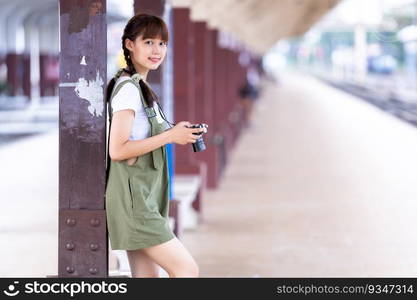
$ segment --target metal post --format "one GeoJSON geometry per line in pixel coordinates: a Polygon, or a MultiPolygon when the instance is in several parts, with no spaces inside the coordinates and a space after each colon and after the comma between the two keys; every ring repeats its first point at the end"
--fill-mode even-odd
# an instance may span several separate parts
{"type": "Polygon", "coordinates": [[[218,57],[218,45],[217,41],[218,31],[214,29],[209,29],[209,45],[211,70],[211,78],[212,96],[211,107],[212,125],[210,129],[212,135],[211,142],[213,146],[209,153],[209,157],[208,182],[208,188],[215,188],[218,186],[220,170],[220,155],[221,137],[220,130],[218,125],[220,121],[219,112],[219,103],[220,101],[218,95],[220,93],[219,76],[218,78],[219,72],[220,63],[218,57]]]}
{"type": "MultiPolygon", "coordinates": [[[[194,25],[190,18],[190,12],[188,8],[174,8],[173,13],[174,51],[174,96],[175,106],[174,113],[176,122],[186,120],[192,123],[196,122],[195,115],[194,63],[194,42],[193,35],[194,25]]],[[[176,147],[175,151],[176,155],[175,166],[176,173],[183,173],[182,170],[188,166],[195,164],[195,156],[192,150],[192,146],[186,147],[176,147]]]]}
{"type": "Polygon", "coordinates": [[[227,81],[225,61],[225,49],[221,47],[220,42],[221,33],[217,31],[216,38],[214,48],[214,61],[215,71],[214,75],[215,79],[215,86],[214,90],[215,94],[215,114],[216,118],[215,123],[215,127],[216,137],[218,145],[219,151],[219,177],[221,176],[226,165],[227,161],[227,152],[228,150],[226,144],[227,140],[226,131],[226,105],[227,97],[224,95],[227,88],[226,80],[227,81]]]}
{"type": "MultiPolygon", "coordinates": [[[[194,52],[195,62],[194,75],[195,81],[194,90],[195,100],[194,113],[196,122],[201,123],[212,124],[211,113],[211,102],[212,98],[211,87],[211,82],[208,77],[211,67],[208,61],[208,53],[210,49],[207,47],[208,41],[208,34],[205,22],[194,22],[194,30],[193,34],[194,42],[194,52]]],[[[199,213],[199,221],[203,221],[203,215],[202,204],[203,206],[202,196],[207,185],[207,170],[209,162],[209,152],[214,150],[211,141],[212,134],[209,127],[209,133],[203,136],[207,148],[205,151],[194,153],[196,159],[200,165],[200,172],[202,183],[200,192],[200,196],[196,198],[192,205],[199,213]]]]}
{"type": "Polygon", "coordinates": [[[205,82],[205,50],[204,46],[205,38],[205,22],[194,22],[194,33],[193,31],[194,39],[194,56],[195,60],[194,77],[194,94],[196,99],[194,108],[194,112],[195,118],[197,122],[204,122],[204,112],[205,88],[204,90],[205,82]]]}
{"type": "Polygon", "coordinates": [[[82,1],[60,0],[60,39],[61,51],[60,56],[59,115],[59,228],[58,277],[108,277],[108,241],[106,233],[106,222],[104,204],[106,169],[106,114],[104,94],[107,80],[106,75],[106,0],[88,0],[82,1]]]}
{"type": "MultiPolygon", "coordinates": [[[[206,22],[197,22],[195,25],[195,46],[196,64],[195,71],[197,82],[195,88],[196,89],[197,109],[201,111],[201,122],[209,123],[209,128],[208,132],[204,137],[207,146],[207,150],[197,154],[196,157],[200,160],[205,162],[207,167],[206,182],[207,187],[212,188],[216,188],[218,181],[218,145],[215,136],[216,131],[215,107],[216,104],[214,91],[216,79],[214,75],[214,54],[213,49],[215,41],[215,31],[208,28],[206,22]]],[[[200,206],[195,208],[199,210],[200,206]]]]}

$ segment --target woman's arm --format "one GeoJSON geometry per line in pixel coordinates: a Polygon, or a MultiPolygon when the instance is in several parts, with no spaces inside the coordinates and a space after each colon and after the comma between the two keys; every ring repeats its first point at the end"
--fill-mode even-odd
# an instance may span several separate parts
{"type": "Polygon", "coordinates": [[[182,145],[195,142],[200,136],[192,133],[204,132],[204,129],[198,128],[193,129],[185,127],[192,125],[188,122],[179,122],[175,127],[160,134],[140,140],[128,140],[133,126],[134,116],[134,110],[127,109],[113,113],[109,139],[109,154],[111,159],[115,161],[119,161],[143,155],[169,143],[176,143],[182,145]]]}

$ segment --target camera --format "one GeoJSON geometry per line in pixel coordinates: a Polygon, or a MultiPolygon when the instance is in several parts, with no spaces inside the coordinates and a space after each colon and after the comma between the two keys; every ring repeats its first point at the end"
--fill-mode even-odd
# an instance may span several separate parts
{"type": "MultiPolygon", "coordinates": [[[[193,150],[195,152],[199,152],[207,149],[206,148],[203,138],[202,137],[202,136],[201,137],[197,139],[195,143],[192,144],[193,150]]],[[[207,128],[208,126],[207,124],[201,123],[200,124],[196,124],[188,127],[189,128],[207,128]]],[[[201,132],[203,133],[192,133],[195,135],[201,135],[205,132],[201,132]]]]}

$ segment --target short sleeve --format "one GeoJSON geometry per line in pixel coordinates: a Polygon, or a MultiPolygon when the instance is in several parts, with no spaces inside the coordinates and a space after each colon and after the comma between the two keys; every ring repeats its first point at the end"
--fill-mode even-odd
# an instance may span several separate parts
{"type": "Polygon", "coordinates": [[[114,113],[121,110],[129,109],[133,110],[136,114],[140,106],[140,94],[136,86],[132,82],[128,82],[121,87],[117,94],[113,97],[111,102],[113,114],[114,113]]]}

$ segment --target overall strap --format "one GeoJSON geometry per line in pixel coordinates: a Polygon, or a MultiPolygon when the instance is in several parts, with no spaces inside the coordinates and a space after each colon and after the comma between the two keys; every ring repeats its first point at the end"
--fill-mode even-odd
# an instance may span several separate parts
{"type": "MultiPolygon", "coordinates": [[[[144,99],[141,87],[138,81],[131,78],[128,78],[122,82],[117,85],[113,90],[110,97],[108,109],[109,113],[109,123],[111,127],[112,114],[112,110],[111,103],[113,98],[120,90],[123,86],[129,82],[133,83],[139,91],[141,100],[147,117],[150,125],[151,135],[154,135],[158,129],[156,127],[156,112],[154,107],[148,106],[144,99]]],[[[152,156],[153,164],[155,169],[160,169],[163,165],[162,161],[166,155],[165,151],[165,147],[160,147],[162,148],[152,151],[152,156]]],[[[108,159],[110,161],[109,156],[108,159]]],[[[108,146],[109,148],[109,141],[108,146]]],[[[108,166],[109,168],[109,163],[108,166]]]]}
{"type": "MultiPolygon", "coordinates": [[[[113,117],[112,111],[112,107],[111,105],[113,97],[117,94],[124,85],[129,82],[133,83],[138,89],[139,91],[141,100],[145,108],[147,107],[145,102],[139,85],[135,81],[131,79],[127,79],[117,85],[113,90],[110,97],[108,105],[109,124],[109,128],[111,131],[112,115],[113,117]]],[[[109,177],[110,163],[111,160],[109,154],[109,145],[110,139],[108,136],[107,145],[107,162],[106,171],[107,169],[106,178],[106,184],[107,182],[109,177]]],[[[117,80],[120,77],[118,76],[120,72],[116,75],[115,79],[117,80]]]]}
{"type": "Polygon", "coordinates": [[[133,83],[138,89],[140,94],[140,98],[145,109],[148,107],[145,101],[139,84],[135,81],[131,79],[127,79],[117,85],[113,90],[110,97],[108,109],[110,120],[111,123],[112,115],[113,115],[112,112],[111,103],[113,98],[120,90],[123,86],[129,82],[133,83]]]}

